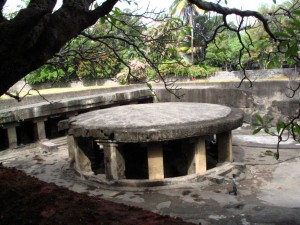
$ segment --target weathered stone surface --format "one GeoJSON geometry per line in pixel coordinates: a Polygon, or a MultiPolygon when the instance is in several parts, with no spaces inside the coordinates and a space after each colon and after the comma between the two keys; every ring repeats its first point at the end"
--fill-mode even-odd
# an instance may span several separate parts
{"type": "MultiPolygon", "coordinates": [[[[76,138],[75,138],[73,143],[68,147],[72,147],[74,148],[73,150],[69,149],[69,152],[74,152],[75,162],[75,169],[79,172],[87,174],[93,174],[90,158],[87,156],[89,151],[90,151],[89,141],[88,139],[76,138]]],[[[72,140],[70,139],[68,140],[72,142],[72,140]]]]}
{"type": "Polygon", "coordinates": [[[250,108],[253,106],[252,93],[248,90],[242,90],[237,88],[233,86],[228,85],[224,87],[219,87],[217,82],[216,84],[206,85],[201,84],[197,85],[191,84],[180,84],[181,89],[180,93],[184,95],[182,98],[178,99],[173,95],[167,92],[164,87],[158,88],[156,89],[156,93],[160,102],[195,102],[204,103],[219,104],[224,105],[229,107],[242,108],[240,109],[246,108],[250,108]]]}
{"type": "MultiPolygon", "coordinates": [[[[16,121],[32,119],[50,116],[56,114],[64,114],[77,112],[83,110],[93,110],[96,108],[111,106],[133,102],[140,100],[150,99],[152,98],[150,90],[145,87],[144,88],[140,88],[117,91],[112,91],[108,93],[104,93],[84,96],[82,93],[78,92],[76,97],[65,98],[61,94],[57,94],[56,99],[50,103],[45,101],[37,103],[30,102],[30,104],[26,105],[19,104],[21,105],[8,108],[8,106],[0,101],[0,106],[2,107],[0,110],[0,124],[10,123],[16,121]]],[[[47,95],[43,97],[47,99],[47,95]]]]}
{"type": "Polygon", "coordinates": [[[105,168],[106,178],[109,180],[117,180],[125,178],[125,162],[123,157],[122,152],[118,145],[119,144],[107,142],[102,142],[103,140],[99,142],[104,146],[105,168]]]}
{"type": "MultiPolygon", "coordinates": [[[[296,81],[261,81],[255,83],[251,89],[248,82],[243,83],[240,88],[236,88],[240,82],[211,82],[177,83],[184,95],[181,99],[178,99],[167,91],[163,85],[153,85],[157,98],[162,102],[197,102],[219,104],[242,109],[245,116],[244,120],[248,123],[252,124],[256,114],[265,115],[271,113],[275,120],[291,116],[297,108],[299,99],[299,95],[295,96],[292,101],[286,96],[287,88],[290,84],[294,89],[297,85],[296,81]],[[290,106],[293,110],[287,110],[290,106]]],[[[47,117],[53,115],[62,115],[79,113],[82,111],[92,110],[140,101],[151,101],[152,97],[151,91],[144,85],[132,85],[119,87],[87,90],[45,95],[42,96],[53,103],[51,105],[39,96],[28,96],[19,103],[13,99],[0,99],[0,124],[4,125],[9,123],[18,122],[24,120],[31,120],[41,117],[47,117]]]]}
{"type": "Polygon", "coordinates": [[[71,119],[69,125],[69,134],[78,137],[92,137],[104,140],[112,140],[118,142],[146,142],[161,141],[179,139],[219,133],[232,130],[242,125],[243,119],[243,114],[241,110],[229,108],[225,106],[202,103],[157,103],[151,104],[128,105],[105,109],[82,114],[71,119]]]}
{"type": "Polygon", "coordinates": [[[224,132],[217,134],[218,153],[218,162],[221,163],[228,161],[232,161],[233,160],[232,155],[232,136],[231,131],[227,131],[229,132],[224,132]]]}
{"type": "Polygon", "coordinates": [[[73,164],[75,162],[75,158],[76,144],[73,136],[68,135],[67,137],[68,151],[69,159],[71,164],[73,164]]]}

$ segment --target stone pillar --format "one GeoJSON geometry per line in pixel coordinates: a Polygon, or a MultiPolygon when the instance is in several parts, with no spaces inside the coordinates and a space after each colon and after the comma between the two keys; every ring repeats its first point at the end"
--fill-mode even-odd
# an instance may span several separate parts
{"type": "Polygon", "coordinates": [[[205,137],[200,137],[196,140],[195,141],[195,145],[194,149],[195,153],[195,160],[194,158],[195,164],[195,173],[198,174],[205,174],[207,169],[206,162],[206,150],[205,141],[205,137]]]}
{"type": "Polygon", "coordinates": [[[67,135],[67,139],[68,151],[70,163],[73,164],[75,162],[75,158],[76,144],[73,136],[71,135],[67,135]]]}
{"type": "Polygon", "coordinates": [[[147,148],[148,156],[148,166],[149,180],[162,179],[164,178],[164,174],[163,155],[163,150],[162,143],[150,143],[147,148]]]}
{"type": "Polygon", "coordinates": [[[9,147],[10,148],[12,149],[17,147],[17,136],[16,127],[20,125],[18,123],[14,123],[12,124],[6,125],[3,127],[7,129],[7,131],[9,147]]]}
{"type": "Polygon", "coordinates": [[[192,142],[193,144],[193,140],[189,140],[189,142],[187,141],[182,141],[181,147],[187,159],[187,173],[188,175],[193,174],[195,174],[195,153],[194,149],[190,148],[191,144],[192,142]]]}
{"type": "Polygon", "coordinates": [[[104,141],[100,140],[99,144],[103,146],[104,154],[104,158],[105,168],[106,178],[109,180],[115,180],[124,179],[125,177],[125,162],[120,146],[116,143],[108,141],[104,141]]]}
{"type": "Polygon", "coordinates": [[[217,135],[218,156],[218,162],[221,163],[222,163],[226,161],[232,161],[232,135],[230,130],[229,132],[225,132],[218,134],[217,135]]]}
{"type": "Polygon", "coordinates": [[[37,119],[33,120],[33,121],[35,124],[34,130],[35,134],[35,139],[39,141],[40,140],[46,139],[45,123],[43,122],[47,121],[47,118],[41,118],[37,119]]]}
{"type": "Polygon", "coordinates": [[[75,161],[75,169],[80,172],[85,173],[89,173],[89,174],[93,173],[91,166],[91,162],[89,158],[85,155],[84,151],[79,147],[77,138],[74,138],[72,135],[69,139],[68,137],[68,144],[70,149],[69,151],[73,152],[75,161]]]}

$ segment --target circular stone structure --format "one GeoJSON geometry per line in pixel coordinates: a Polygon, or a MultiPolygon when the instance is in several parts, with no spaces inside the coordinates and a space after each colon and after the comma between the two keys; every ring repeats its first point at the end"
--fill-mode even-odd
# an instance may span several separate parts
{"type": "Polygon", "coordinates": [[[198,103],[155,103],[153,104],[142,104],[122,106],[99,110],[83,114],[76,117],[70,121],[70,128],[69,133],[74,136],[91,137],[118,142],[130,143],[135,142],[148,142],[172,140],[211,134],[215,134],[234,129],[242,125],[243,113],[239,110],[234,110],[228,107],[214,104],[198,103]]]}
{"type": "Polygon", "coordinates": [[[81,172],[95,172],[92,166],[98,163],[94,160],[99,152],[103,151],[103,164],[107,180],[138,179],[139,175],[132,175],[130,171],[137,171],[146,166],[147,170],[142,177],[142,179],[159,180],[169,177],[174,177],[192,174],[202,174],[206,172],[207,168],[207,143],[212,140],[217,143],[217,162],[232,161],[231,129],[232,130],[242,125],[243,119],[243,114],[241,110],[215,104],[197,103],[192,103],[171,102],[167,103],[162,103],[127,105],[104,109],[82,114],[73,118],[69,122],[69,134],[73,139],[69,138],[69,144],[70,154],[73,155],[76,169],[81,172]],[[94,144],[90,144],[91,141],[97,145],[96,150],[94,144]],[[138,164],[140,168],[133,166],[138,164]],[[172,170],[176,172],[167,172],[172,170]]]}

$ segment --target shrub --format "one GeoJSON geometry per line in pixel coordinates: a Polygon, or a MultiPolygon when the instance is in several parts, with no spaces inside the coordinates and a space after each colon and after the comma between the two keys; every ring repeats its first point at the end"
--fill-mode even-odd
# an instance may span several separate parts
{"type": "MultiPolygon", "coordinates": [[[[163,77],[169,77],[173,76],[178,77],[188,77],[191,79],[206,77],[215,72],[219,70],[218,68],[197,65],[193,65],[183,64],[176,62],[172,61],[168,61],[161,64],[158,67],[163,77]]],[[[154,70],[149,70],[147,72],[150,79],[155,79],[157,74],[156,74],[154,70]]]]}
{"type": "Polygon", "coordinates": [[[149,64],[145,63],[142,62],[136,59],[135,59],[130,62],[129,66],[131,70],[131,75],[129,75],[129,69],[126,67],[122,69],[120,73],[117,74],[117,80],[122,84],[127,84],[128,82],[135,81],[142,81],[146,79],[147,77],[147,71],[148,71],[150,67],[149,64]]]}

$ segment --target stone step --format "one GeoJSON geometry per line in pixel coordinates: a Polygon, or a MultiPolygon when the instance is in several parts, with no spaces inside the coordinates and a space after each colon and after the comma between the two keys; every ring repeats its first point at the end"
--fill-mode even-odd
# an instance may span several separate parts
{"type": "Polygon", "coordinates": [[[234,173],[240,174],[239,173],[245,168],[245,164],[241,163],[235,163],[237,162],[229,163],[228,162],[216,167],[206,172],[205,177],[206,179],[219,184],[224,182],[225,181],[230,181],[231,176],[228,175],[234,173]]]}
{"type": "Polygon", "coordinates": [[[64,137],[54,138],[56,139],[52,139],[48,140],[50,141],[58,146],[65,145],[67,144],[67,138],[65,135],[64,137]]]}
{"type": "Polygon", "coordinates": [[[65,136],[63,137],[61,137],[53,139],[48,140],[48,139],[40,141],[39,146],[45,148],[50,151],[57,150],[63,150],[67,149],[67,137],[65,136]]]}

